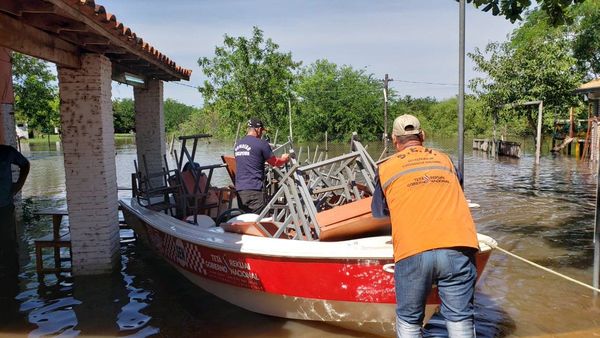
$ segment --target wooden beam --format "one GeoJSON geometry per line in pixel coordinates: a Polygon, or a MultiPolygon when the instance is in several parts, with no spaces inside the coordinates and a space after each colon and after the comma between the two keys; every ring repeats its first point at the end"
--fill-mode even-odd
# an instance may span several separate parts
{"type": "Polygon", "coordinates": [[[168,75],[178,78],[184,78],[184,75],[179,73],[174,69],[163,63],[154,57],[139,49],[135,46],[122,40],[111,32],[103,25],[97,21],[89,17],[76,8],[75,8],[68,4],[63,0],[45,0],[48,2],[53,4],[62,11],[66,13],[74,19],[78,20],[84,23],[92,30],[96,31],[102,35],[107,37],[113,45],[122,47],[129,53],[139,56],[153,66],[163,71],[168,75]]]}
{"type": "Polygon", "coordinates": [[[151,66],[148,62],[142,59],[138,59],[140,60],[114,60],[118,63],[128,67],[135,67],[150,68],[151,66]]]}
{"type": "Polygon", "coordinates": [[[56,10],[53,4],[42,1],[36,0],[2,0],[0,3],[0,11],[12,14],[16,16],[20,16],[24,13],[55,13],[56,10]]]}
{"type": "Polygon", "coordinates": [[[94,53],[101,54],[111,53],[112,54],[125,54],[126,52],[122,47],[109,44],[104,45],[98,44],[88,44],[84,46],[83,45],[83,49],[94,53]]]}
{"type": "Polygon", "coordinates": [[[114,61],[119,62],[123,61],[124,62],[139,61],[142,59],[138,56],[127,53],[125,54],[113,54],[107,53],[109,58],[114,61]]]}
{"type": "Polygon", "coordinates": [[[71,19],[71,18],[59,15],[53,14],[24,13],[23,13],[22,17],[22,21],[30,25],[52,33],[60,34],[63,31],[70,31],[85,32],[87,29],[86,25],[80,22],[71,19]]]}
{"type": "Polygon", "coordinates": [[[66,40],[75,43],[73,44],[84,46],[89,44],[98,45],[104,45],[109,44],[108,38],[91,33],[84,32],[66,31],[61,31],[60,37],[66,40]]]}
{"type": "Polygon", "coordinates": [[[0,46],[25,54],[46,60],[68,68],[80,68],[81,65],[79,49],[74,45],[58,38],[41,30],[28,25],[5,14],[0,14],[0,46]]]}

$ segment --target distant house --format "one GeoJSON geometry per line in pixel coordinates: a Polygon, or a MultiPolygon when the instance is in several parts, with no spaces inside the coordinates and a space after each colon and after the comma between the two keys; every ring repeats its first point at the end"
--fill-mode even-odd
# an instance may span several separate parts
{"type": "Polygon", "coordinates": [[[29,139],[28,127],[27,124],[20,123],[16,125],[16,134],[19,140],[20,139],[29,139]]]}
{"type": "Polygon", "coordinates": [[[589,159],[593,162],[599,161],[600,157],[600,147],[598,146],[600,141],[600,122],[597,117],[600,115],[600,78],[598,78],[581,85],[578,89],[575,90],[576,93],[585,95],[584,97],[588,102],[588,107],[591,117],[588,122],[591,123],[588,134],[585,139],[583,156],[586,157],[588,149],[587,148],[589,144],[589,159]]]}
{"type": "Polygon", "coordinates": [[[594,116],[599,116],[600,112],[600,77],[583,84],[577,89],[574,91],[579,94],[584,94],[590,102],[592,114],[594,116]]]}

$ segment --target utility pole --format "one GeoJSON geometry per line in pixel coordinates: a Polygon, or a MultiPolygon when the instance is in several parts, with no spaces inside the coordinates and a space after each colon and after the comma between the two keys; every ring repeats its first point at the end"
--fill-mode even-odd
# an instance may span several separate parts
{"type": "Polygon", "coordinates": [[[459,5],[459,81],[458,104],[458,171],[463,179],[463,185],[464,183],[464,104],[465,82],[465,0],[460,0],[459,5]]]}
{"type": "Polygon", "coordinates": [[[384,136],[383,134],[384,142],[384,151],[387,151],[388,141],[388,133],[387,129],[388,123],[388,83],[392,81],[393,81],[393,79],[389,77],[387,73],[386,73],[383,81],[384,83],[384,91],[383,89],[384,97],[384,136]]]}
{"type": "Polygon", "coordinates": [[[290,139],[293,139],[292,124],[292,116],[291,101],[289,97],[288,98],[288,110],[289,128],[289,135],[290,139]]]}
{"type": "Polygon", "coordinates": [[[288,97],[288,111],[289,131],[289,136],[290,140],[293,140],[292,123],[292,115],[291,100],[291,96],[292,94],[290,82],[288,81],[287,85],[288,97]]]}

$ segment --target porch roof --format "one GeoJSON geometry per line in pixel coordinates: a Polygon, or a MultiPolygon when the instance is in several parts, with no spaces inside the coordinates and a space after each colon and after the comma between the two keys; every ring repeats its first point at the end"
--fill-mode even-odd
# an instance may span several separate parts
{"type": "Polygon", "coordinates": [[[189,80],[192,71],[179,66],[172,60],[149,43],[145,41],[124,24],[118,21],[116,16],[107,12],[104,6],[96,4],[94,0],[0,0],[0,45],[19,52],[44,59],[65,67],[76,68],[80,67],[79,54],[84,53],[95,53],[102,54],[109,58],[113,65],[113,79],[119,81],[126,72],[145,78],[154,78],[166,81],[189,80]]]}
{"type": "Polygon", "coordinates": [[[590,93],[600,93],[600,78],[598,78],[583,84],[579,87],[576,90],[577,93],[583,93],[581,94],[590,93]]]}

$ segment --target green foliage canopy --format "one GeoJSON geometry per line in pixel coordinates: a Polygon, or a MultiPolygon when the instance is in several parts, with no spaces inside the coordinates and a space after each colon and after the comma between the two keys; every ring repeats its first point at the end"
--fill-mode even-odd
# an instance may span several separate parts
{"type": "Polygon", "coordinates": [[[113,99],[112,103],[113,109],[113,113],[114,129],[115,133],[128,133],[135,129],[135,116],[134,101],[129,98],[125,98],[121,99],[113,99]]]}
{"type": "MultiPolygon", "coordinates": [[[[198,109],[169,98],[170,99],[165,100],[163,109],[164,113],[166,131],[171,133],[180,131],[181,126],[191,119],[191,117],[198,109]]],[[[115,133],[128,133],[135,129],[135,109],[134,100],[130,98],[123,98],[121,99],[113,99],[113,112],[115,133]]]]}
{"type": "Polygon", "coordinates": [[[187,105],[170,98],[164,101],[164,113],[166,132],[177,132],[182,124],[189,120],[193,113],[199,109],[192,106],[187,105]]]}
{"type": "Polygon", "coordinates": [[[353,131],[357,131],[363,140],[375,140],[382,136],[383,128],[383,83],[363,70],[356,70],[349,66],[339,66],[326,60],[319,60],[302,70],[299,81],[295,89],[300,99],[298,103],[299,111],[295,121],[294,135],[303,140],[309,140],[322,139],[326,130],[330,140],[349,140],[353,131]]]}
{"type": "Polygon", "coordinates": [[[271,128],[283,128],[287,122],[287,104],[290,93],[290,86],[294,79],[294,70],[298,68],[301,63],[293,61],[291,53],[283,53],[279,51],[279,46],[270,39],[265,39],[262,31],[254,26],[252,38],[224,36],[224,46],[216,46],[214,58],[203,57],[198,60],[200,66],[207,79],[199,89],[204,99],[205,109],[220,117],[221,125],[213,126],[218,131],[227,135],[232,135],[235,131],[239,122],[244,121],[253,116],[260,118],[271,128]]]}
{"type": "MultiPolygon", "coordinates": [[[[477,48],[474,53],[468,53],[476,65],[475,69],[487,74],[487,78],[477,78],[471,81],[470,86],[480,97],[484,102],[489,114],[494,113],[500,105],[538,100],[544,101],[546,125],[551,125],[554,116],[566,111],[577,102],[577,97],[573,95],[573,91],[579,84],[582,77],[580,73],[574,70],[575,60],[571,55],[569,48],[569,41],[565,38],[549,38],[543,36],[528,40],[528,44],[513,46],[509,42],[488,44],[484,53],[477,48]]],[[[520,127],[522,131],[530,133],[535,131],[537,110],[529,108],[513,108],[500,111],[500,117],[510,121],[524,120],[528,124],[520,127]]]]}
{"type": "Polygon", "coordinates": [[[59,101],[56,83],[56,76],[51,72],[48,62],[15,52],[12,56],[13,85],[15,96],[15,109],[18,120],[27,121],[29,128],[44,134],[49,134],[54,132],[54,128],[60,124],[60,118],[58,106],[59,101]]]}
{"type": "MultiPolygon", "coordinates": [[[[513,23],[517,20],[522,20],[522,14],[531,6],[532,2],[531,0],[467,0],[468,3],[473,3],[475,7],[480,8],[485,12],[491,11],[494,16],[500,15],[504,16],[513,23]]],[[[549,21],[552,25],[561,25],[566,23],[570,23],[574,20],[569,15],[568,9],[577,4],[581,3],[586,0],[537,0],[538,5],[540,6],[541,10],[547,13],[549,21]]]]}
{"type": "MultiPolygon", "coordinates": [[[[390,108],[391,116],[390,124],[396,116],[407,114],[418,116],[426,135],[445,136],[455,135],[457,132],[457,113],[458,107],[456,98],[452,98],[438,101],[434,98],[429,97],[421,98],[414,98],[410,96],[406,96],[393,101],[390,108]]],[[[465,133],[469,135],[476,136],[491,132],[492,122],[491,117],[485,114],[482,101],[470,95],[465,97],[465,133]]]]}
{"type": "Polygon", "coordinates": [[[565,39],[569,41],[569,45],[576,60],[576,65],[579,71],[587,75],[588,80],[600,76],[600,1],[596,0],[588,0],[576,6],[571,7],[569,11],[571,17],[574,19],[572,24],[559,26],[552,26],[549,21],[548,14],[540,10],[535,10],[528,15],[522,26],[515,30],[512,35],[510,41],[511,45],[517,48],[527,48],[530,42],[537,39],[565,39]]]}
{"type": "Polygon", "coordinates": [[[600,76],[600,1],[594,0],[589,0],[584,3],[574,10],[577,19],[577,23],[574,29],[573,50],[574,56],[577,60],[578,69],[588,75],[588,78],[596,78],[600,76]]]}

